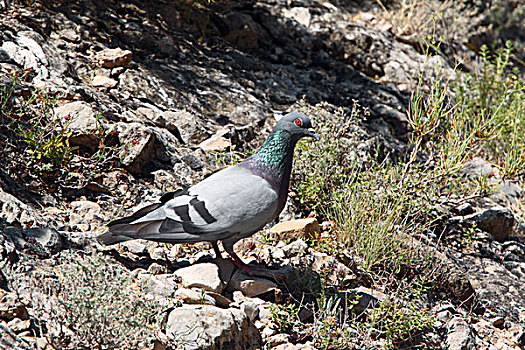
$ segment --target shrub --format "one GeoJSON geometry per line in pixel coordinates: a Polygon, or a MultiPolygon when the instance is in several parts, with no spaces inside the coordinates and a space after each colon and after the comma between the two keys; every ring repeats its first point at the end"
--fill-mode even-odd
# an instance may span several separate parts
{"type": "Polygon", "coordinates": [[[160,329],[161,317],[161,307],[156,301],[147,299],[139,288],[134,285],[129,273],[102,255],[96,255],[83,257],[63,264],[59,267],[59,281],[47,280],[41,281],[46,294],[54,300],[50,314],[48,324],[53,331],[47,335],[51,343],[55,348],[66,349],[119,349],[142,348],[150,347],[155,339],[156,330],[160,329]]]}
{"type": "Polygon", "coordinates": [[[314,118],[315,128],[321,136],[321,142],[309,142],[302,139],[297,145],[292,184],[298,202],[304,209],[316,211],[319,215],[333,201],[332,194],[341,190],[342,186],[349,174],[353,156],[351,150],[355,149],[356,141],[358,131],[357,122],[366,115],[367,111],[363,111],[357,103],[352,108],[350,114],[346,115],[343,109],[337,109],[330,111],[327,105],[321,104],[314,106],[306,106],[303,102],[299,110],[314,118]],[[315,166],[311,166],[315,161],[315,166]]]}
{"type": "Polygon", "coordinates": [[[425,309],[418,308],[411,304],[403,307],[398,303],[388,300],[379,302],[378,308],[372,309],[367,326],[371,329],[377,331],[378,335],[382,335],[390,343],[405,341],[410,339],[418,333],[430,328],[434,320],[425,309]]]}

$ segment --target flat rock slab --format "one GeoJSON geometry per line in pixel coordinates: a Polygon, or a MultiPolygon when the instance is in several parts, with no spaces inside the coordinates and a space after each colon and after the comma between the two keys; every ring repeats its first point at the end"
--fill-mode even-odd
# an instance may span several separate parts
{"type": "Polygon", "coordinates": [[[123,50],[119,48],[113,49],[105,49],[97,53],[97,58],[98,62],[101,67],[110,68],[121,66],[126,66],[131,62],[132,52],[128,50],[123,50]]]}
{"type": "Polygon", "coordinates": [[[237,270],[232,277],[229,285],[232,289],[240,291],[246,296],[251,297],[257,296],[263,294],[272,290],[278,289],[278,285],[274,282],[270,280],[263,278],[254,276],[250,276],[239,270],[237,270]]]}
{"type": "Polygon", "coordinates": [[[300,219],[281,222],[273,226],[270,230],[270,235],[272,239],[280,240],[289,239],[295,239],[302,238],[315,237],[319,232],[319,225],[316,218],[306,218],[304,219],[300,219]]]}
{"type": "Polygon", "coordinates": [[[175,298],[181,300],[187,304],[193,304],[216,305],[216,300],[212,297],[205,293],[191,289],[182,288],[175,291],[175,298]]]}
{"type": "Polygon", "coordinates": [[[182,285],[187,288],[202,288],[208,291],[218,293],[220,294],[224,288],[224,284],[220,278],[219,267],[212,263],[201,263],[176,270],[174,274],[182,280],[182,285]]]}
{"type": "Polygon", "coordinates": [[[262,345],[262,341],[259,332],[254,325],[242,311],[237,309],[222,309],[214,306],[206,305],[186,305],[175,309],[169,314],[166,326],[167,335],[170,341],[177,349],[194,350],[245,349],[243,350],[260,349],[262,345]]]}

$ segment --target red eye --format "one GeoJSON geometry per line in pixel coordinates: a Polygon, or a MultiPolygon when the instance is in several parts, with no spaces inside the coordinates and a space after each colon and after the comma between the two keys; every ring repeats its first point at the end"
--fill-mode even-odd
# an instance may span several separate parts
{"type": "Polygon", "coordinates": [[[295,123],[297,126],[301,126],[302,124],[302,123],[301,119],[297,119],[296,118],[295,123]]]}

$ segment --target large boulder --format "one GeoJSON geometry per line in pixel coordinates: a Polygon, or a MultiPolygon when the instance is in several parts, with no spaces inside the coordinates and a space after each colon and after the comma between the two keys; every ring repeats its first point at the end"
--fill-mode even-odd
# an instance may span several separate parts
{"type": "Polygon", "coordinates": [[[175,348],[187,350],[195,349],[204,350],[235,349],[242,349],[246,350],[255,349],[260,349],[262,345],[262,341],[259,332],[243,311],[236,309],[223,309],[209,305],[186,305],[175,309],[169,314],[166,329],[170,343],[175,345],[175,348]]]}

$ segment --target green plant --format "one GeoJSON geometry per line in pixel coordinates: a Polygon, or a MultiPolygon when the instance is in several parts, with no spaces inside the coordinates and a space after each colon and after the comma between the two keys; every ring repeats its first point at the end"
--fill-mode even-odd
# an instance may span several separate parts
{"type": "Polygon", "coordinates": [[[411,338],[418,333],[430,328],[434,320],[426,310],[417,307],[411,304],[407,306],[403,306],[391,300],[379,301],[379,306],[371,311],[367,325],[371,329],[376,330],[380,336],[385,337],[387,341],[392,343],[396,342],[405,341],[411,338]]]}
{"type": "Polygon", "coordinates": [[[464,74],[455,82],[446,81],[439,77],[439,66],[437,76],[430,84],[428,92],[424,92],[423,78],[420,73],[418,85],[412,95],[408,113],[408,120],[412,128],[411,141],[414,145],[410,160],[414,161],[418,152],[425,151],[429,156],[429,163],[433,162],[435,178],[444,178],[457,174],[466,161],[476,156],[481,156],[497,165],[500,169],[502,177],[513,177],[525,167],[525,145],[521,141],[525,135],[525,83],[514,74],[508,74],[512,53],[512,45],[508,42],[506,47],[497,51],[495,56],[489,56],[487,46],[481,49],[481,71],[474,74],[464,74]]]}
{"type": "Polygon", "coordinates": [[[45,292],[56,300],[51,312],[51,323],[58,327],[57,331],[48,335],[50,341],[56,348],[67,349],[109,349],[144,348],[151,345],[155,338],[155,332],[160,328],[161,316],[161,308],[157,301],[148,299],[133,283],[131,276],[121,267],[113,263],[107,258],[101,255],[81,257],[60,266],[60,281],[49,281],[45,292]]]}
{"type": "Polygon", "coordinates": [[[61,120],[57,118],[52,121],[44,125],[36,120],[30,129],[19,127],[19,134],[27,144],[26,152],[31,156],[32,161],[48,163],[58,167],[67,167],[73,157],[73,151],[78,150],[77,146],[72,147],[69,143],[69,139],[73,132],[68,128],[70,123],[69,119],[61,120]]]}
{"type": "Polygon", "coordinates": [[[480,53],[481,65],[480,72],[466,75],[451,87],[456,96],[458,110],[467,121],[464,126],[471,129],[478,144],[475,151],[500,167],[502,177],[512,177],[525,167],[525,146],[522,141],[525,134],[525,82],[514,73],[510,73],[513,68],[511,63],[513,47],[511,43],[507,42],[505,47],[497,50],[493,56],[489,55],[487,46],[482,46],[480,53]]]}
{"type": "Polygon", "coordinates": [[[315,323],[312,329],[312,337],[317,347],[321,349],[339,350],[348,349],[351,338],[352,340],[352,335],[348,326],[342,326],[334,316],[327,316],[315,323]]]}
{"type": "Polygon", "coordinates": [[[337,109],[332,112],[328,111],[326,105],[307,106],[303,103],[298,110],[314,118],[316,131],[321,135],[321,141],[313,143],[302,140],[297,146],[292,183],[296,198],[300,205],[321,214],[322,208],[332,201],[331,195],[340,189],[348,175],[348,166],[350,162],[350,155],[348,150],[353,148],[354,141],[351,136],[356,130],[357,122],[366,116],[368,112],[355,103],[348,116],[343,109],[337,109]],[[315,168],[311,167],[312,160],[315,160],[315,168]]]}
{"type": "Polygon", "coordinates": [[[282,305],[278,304],[269,304],[267,307],[270,312],[269,318],[274,324],[276,330],[280,333],[287,332],[291,331],[294,323],[297,319],[297,314],[298,310],[295,304],[282,305]]]}
{"type": "Polygon", "coordinates": [[[465,227],[463,233],[467,240],[467,245],[471,245],[473,241],[473,240],[477,235],[476,226],[474,223],[473,225],[465,227]]]}

